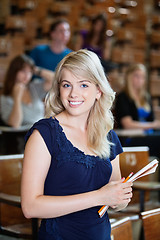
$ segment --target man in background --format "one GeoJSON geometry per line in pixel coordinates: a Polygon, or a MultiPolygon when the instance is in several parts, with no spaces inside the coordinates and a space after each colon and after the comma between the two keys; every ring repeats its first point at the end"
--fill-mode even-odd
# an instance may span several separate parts
{"type": "Polygon", "coordinates": [[[57,65],[63,58],[65,56],[70,52],[73,51],[70,49],[66,47],[68,46],[66,46],[70,39],[71,32],[70,31],[70,26],[67,20],[63,19],[59,19],[50,25],[50,33],[51,43],[49,44],[45,44],[36,46],[30,53],[30,57],[35,61],[36,66],[47,69],[53,71],[56,69],[57,65]]]}

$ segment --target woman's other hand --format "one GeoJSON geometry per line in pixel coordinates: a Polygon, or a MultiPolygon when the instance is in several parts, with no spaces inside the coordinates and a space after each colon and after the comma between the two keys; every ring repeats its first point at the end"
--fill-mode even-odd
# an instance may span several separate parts
{"type": "Polygon", "coordinates": [[[113,181],[111,182],[99,189],[100,195],[100,196],[99,200],[101,201],[100,205],[107,205],[112,207],[113,208],[117,208],[121,206],[125,206],[123,208],[128,205],[128,204],[131,200],[132,196],[132,187],[133,183],[129,182],[123,183],[124,179],[122,179],[118,181],[113,181]]]}

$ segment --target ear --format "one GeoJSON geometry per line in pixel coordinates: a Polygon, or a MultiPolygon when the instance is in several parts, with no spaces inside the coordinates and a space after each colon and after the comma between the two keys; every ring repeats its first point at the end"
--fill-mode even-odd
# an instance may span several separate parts
{"type": "Polygon", "coordinates": [[[102,94],[102,92],[98,87],[97,90],[96,100],[99,100],[102,94]]]}

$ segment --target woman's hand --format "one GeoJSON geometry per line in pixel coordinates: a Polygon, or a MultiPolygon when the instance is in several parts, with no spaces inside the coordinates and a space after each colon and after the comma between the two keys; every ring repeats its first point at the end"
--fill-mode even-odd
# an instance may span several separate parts
{"type": "Polygon", "coordinates": [[[109,206],[115,210],[113,211],[117,211],[116,212],[121,210],[127,207],[128,203],[124,203],[126,204],[121,204],[117,206],[109,206]]]}
{"type": "Polygon", "coordinates": [[[153,120],[153,128],[156,129],[160,129],[160,121],[159,120],[155,120],[154,122],[153,120]]]}
{"type": "Polygon", "coordinates": [[[132,196],[132,185],[134,185],[130,182],[123,183],[124,179],[122,179],[118,181],[113,181],[111,182],[99,189],[100,195],[99,201],[100,199],[100,205],[107,205],[112,207],[113,208],[117,208],[121,206],[122,208],[126,207],[131,200],[132,196]]]}
{"type": "Polygon", "coordinates": [[[18,82],[16,83],[15,84],[13,88],[12,94],[13,100],[13,107],[8,119],[8,125],[10,125],[12,127],[16,128],[20,127],[23,119],[22,102],[23,95],[25,87],[25,84],[18,82]]]}
{"type": "Polygon", "coordinates": [[[25,84],[18,82],[14,84],[16,85],[14,86],[12,96],[13,94],[13,99],[16,100],[22,101],[22,99],[25,87],[25,84]]]}

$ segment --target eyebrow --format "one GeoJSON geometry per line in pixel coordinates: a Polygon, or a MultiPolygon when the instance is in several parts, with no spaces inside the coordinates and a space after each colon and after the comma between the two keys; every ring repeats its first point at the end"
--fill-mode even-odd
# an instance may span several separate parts
{"type": "MultiPolygon", "coordinates": [[[[86,82],[91,83],[91,81],[87,80],[81,80],[77,82],[81,83],[86,82]]],[[[64,80],[66,79],[60,81],[62,82],[60,83],[65,82],[72,83],[68,80],[64,80]]]]}

